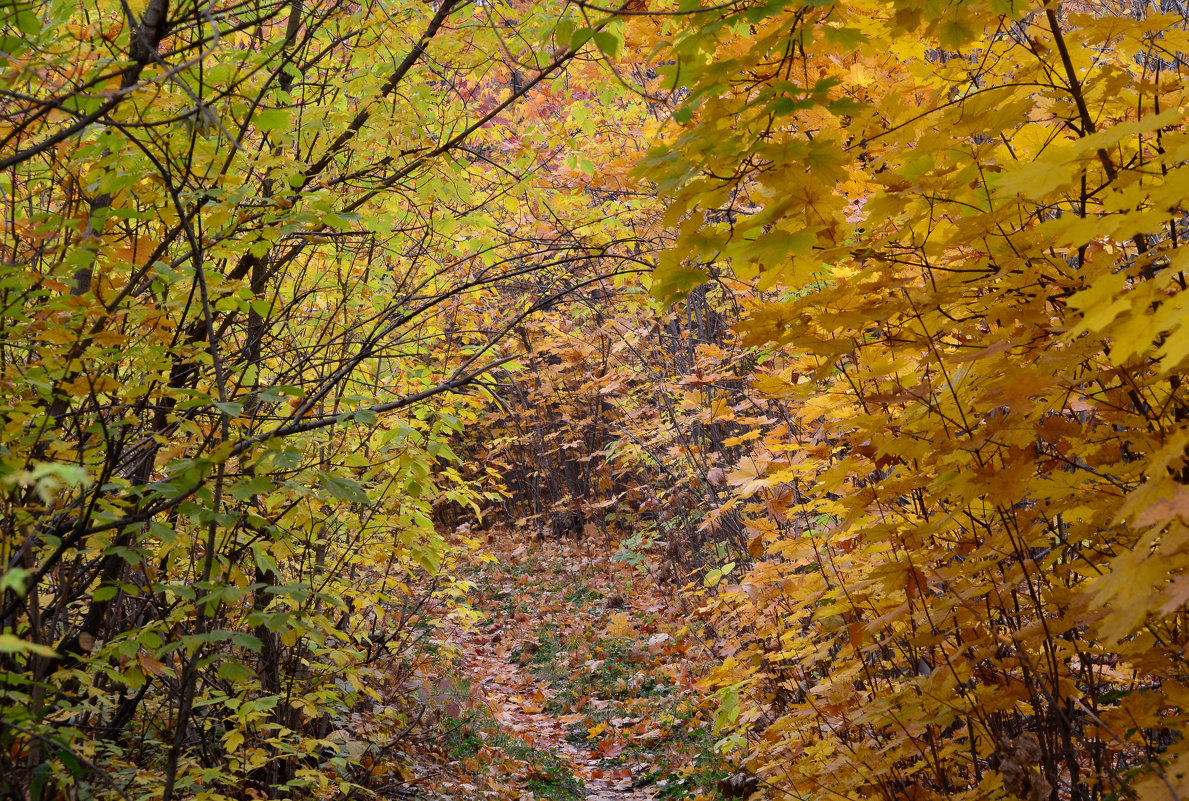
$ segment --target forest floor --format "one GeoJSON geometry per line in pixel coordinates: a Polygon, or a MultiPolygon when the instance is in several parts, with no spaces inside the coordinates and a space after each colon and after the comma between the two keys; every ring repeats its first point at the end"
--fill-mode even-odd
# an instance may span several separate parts
{"type": "Polygon", "coordinates": [[[714,753],[713,714],[696,685],[713,659],[691,622],[695,617],[673,585],[656,580],[647,557],[605,542],[540,541],[503,534],[488,538],[462,571],[474,585],[469,601],[478,614],[475,622],[451,622],[436,634],[446,667],[436,686],[452,688],[452,700],[439,713],[436,766],[420,785],[440,797],[562,801],[652,801],[713,799],[726,767],[714,753]]]}

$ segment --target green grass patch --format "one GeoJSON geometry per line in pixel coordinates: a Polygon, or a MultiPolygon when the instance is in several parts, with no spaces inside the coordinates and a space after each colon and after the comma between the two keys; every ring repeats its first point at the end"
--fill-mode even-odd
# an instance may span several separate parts
{"type": "Polygon", "coordinates": [[[574,775],[569,764],[555,753],[530,746],[503,731],[495,720],[486,714],[476,713],[461,719],[447,720],[443,727],[446,750],[451,760],[461,760],[476,756],[485,747],[497,752],[502,751],[508,758],[528,766],[526,788],[538,798],[550,801],[579,801],[585,796],[582,784],[574,775]]]}
{"type": "Polygon", "coordinates": [[[573,774],[568,763],[551,753],[540,751],[533,749],[526,760],[534,768],[534,774],[527,784],[527,788],[539,799],[549,799],[549,801],[577,801],[585,797],[582,784],[573,774]]]}
{"type": "Polygon", "coordinates": [[[568,591],[564,598],[565,602],[573,607],[582,608],[588,608],[596,604],[602,600],[602,595],[588,584],[582,583],[568,591]]]}

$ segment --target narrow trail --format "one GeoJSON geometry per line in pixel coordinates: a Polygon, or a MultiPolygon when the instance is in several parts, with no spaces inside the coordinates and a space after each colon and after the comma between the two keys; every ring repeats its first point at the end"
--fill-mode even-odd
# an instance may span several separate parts
{"type": "Polygon", "coordinates": [[[554,753],[570,765],[574,775],[583,785],[585,798],[594,801],[654,801],[657,791],[652,787],[632,787],[642,772],[641,766],[605,767],[600,765],[601,757],[596,753],[579,747],[567,741],[567,724],[582,719],[583,715],[554,716],[543,711],[548,700],[556,694],[547,684],[508,658],[506,649],[499,649],[500,630],[493,634],[478,632],[462,632],[458,641],[463,654],[462,663],[474,683],[474,691],[482,696],[493,718],[515,736],[536,749],[554,753]]]}
{"type": "Polygon", "coordinates": [[[704,791],[714,783],[713,732],[696,684],[708,663],[699,640],[691,634],[688,616],[677,609],[673,588],[655,579],[639,559],[629,563],[621,547],[610,543],[534,542],[505,533],[487,540],[470,565],[470,598],[480,618],[476,625],[450,624],[440,634],[455,652],[454,667],[475,718],[469,729],[483,732],[457,751],[459,763],[484,776],[472,784],[501,788],[500,796],[520,801],[661,801],[713,797],[704,791]],[[503,765],[498,779],[482,765],[503,765]]]}

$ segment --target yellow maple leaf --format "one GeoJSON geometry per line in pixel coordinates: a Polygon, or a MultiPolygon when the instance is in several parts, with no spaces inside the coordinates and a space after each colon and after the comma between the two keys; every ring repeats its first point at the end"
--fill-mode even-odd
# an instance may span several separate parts
{"type": "Polygon", "coordinates": [[[609,637],[628,639],[636,635],[636,633],[628,614],[624,612],[619,612],[612,615],[609,620],[606,629],[609,637]]]}

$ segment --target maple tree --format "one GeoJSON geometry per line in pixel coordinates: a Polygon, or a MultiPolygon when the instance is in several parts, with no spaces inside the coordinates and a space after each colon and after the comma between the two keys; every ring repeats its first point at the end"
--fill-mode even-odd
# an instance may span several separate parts
{"type": "Polygon", "coordinates": [[[671,198],[666,220],[678,233],[655,275],[661,297],[680,297],[721,269],[757,283],[748,314],[737,326],[742,344],[767,349],[747,391],[772,419],[728,476],[747,519],[751,565],[720,586],[707,611],[741,635],[726,647],[717,682],[723,741],[774,793],[801,797],[1180,797],[1186,786],[1183,731],[1185,415],[1183,301],[1183,60],[1186,20],[1178,5],[851,2],[843,4],[772,3],[719,9],[711,21],[675,25],[669,83],[687,92],[668,143],[655,148],[640,170],[671,198]]]}

